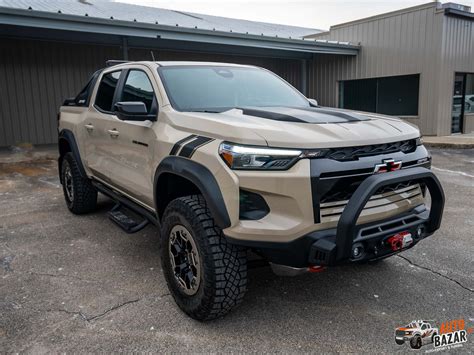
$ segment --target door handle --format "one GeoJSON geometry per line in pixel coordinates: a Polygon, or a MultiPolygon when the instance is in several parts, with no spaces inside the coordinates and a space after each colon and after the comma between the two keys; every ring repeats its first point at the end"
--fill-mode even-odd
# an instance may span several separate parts
{"type": "Polygon", "coordinates": [[[92,124],[88,124],[84,125],[84,126],[88,132],[89,132],[93,131],[94,127],[92,124]]]}
{"type": "Polygon", "coordinates": [[[109,135],[113,138],[114,138],[118,137],[120,133],[115,129],[111,129],[113,130],[108,130],[109,135]]]}

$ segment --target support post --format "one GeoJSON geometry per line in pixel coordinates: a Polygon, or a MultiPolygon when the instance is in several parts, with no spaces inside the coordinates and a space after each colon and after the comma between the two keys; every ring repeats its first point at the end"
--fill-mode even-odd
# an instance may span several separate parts
{"type": "Polygon", "coordinates": [[[302,59],[301,62],[301,87],[300,89],[302,93],[306,96],[307,96],[307,86],[308,79],[307,81],[308,71],[308,62],[306,59],[302,59]]]}
{"type": "Polygon", "coordinates": [[[127,37],[122,37],[122,54],[123,60],[128,60],[128,42],[127,37]]]}

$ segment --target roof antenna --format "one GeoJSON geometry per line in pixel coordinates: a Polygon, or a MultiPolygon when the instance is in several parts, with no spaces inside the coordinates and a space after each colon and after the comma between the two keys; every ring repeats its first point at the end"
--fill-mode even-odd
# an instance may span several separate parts
{"type": "Polygon", "coordinates": [[[154,55],[153,51],[151,49],[150,53],[152,58],[152,61],[156,61],[154,55]]]}

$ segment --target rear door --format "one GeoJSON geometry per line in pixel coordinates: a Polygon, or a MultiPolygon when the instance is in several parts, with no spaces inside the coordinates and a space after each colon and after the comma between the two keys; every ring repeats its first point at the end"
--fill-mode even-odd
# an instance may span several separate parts
{"type": "MultiPolygon", "coordinates": [[[[153,206],[152,165],[153,154],[156,137],[153,127],[156,123],[148,120],[140,121],[122,121],[115,115],[105,121],[106,143],[104,153],[107,157],[107,173],[112,184],[122,191],[138,200],[149,207],[153,206]]],[[[143,102],[147,108],[148,114],[157,115],[158,111],[158,104],[150,73],[147,67],[138,67],[128,69],[123,72],[120,85],[114,102],[143,102]]]]}
{"type": "Polygon", "coordinates": [[[110,168],[108,161],[106,146],[109,137],[106,133],[107,122],[116,119],[113,113],[113,107],[117,92],[122,70],[118,70],[105,73],[101,76],[93,104],[90,108],[86,119],[84,120],[82,130],[83,130],[85,158],[87,165],[94,175],[107,181],[108,179],[110,168]]]}

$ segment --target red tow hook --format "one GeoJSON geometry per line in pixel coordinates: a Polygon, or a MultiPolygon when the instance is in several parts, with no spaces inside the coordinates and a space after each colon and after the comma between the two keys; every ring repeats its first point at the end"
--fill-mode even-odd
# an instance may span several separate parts
{"type": "Polygon", "coordinates": [[[407,231],[406,231],[395,234],[387,239],[387,242],[390,247],[392,251],[398,251],[402,249],[407,247],[413,243],[413,239],[411,233],[407,231]]]}
{"type": "Polygon", "coordinates": [[[316,273],[324,271],[327,268],[323,266],[311,266],[308,268],[308,272],[312,273],[316,273]]]}

